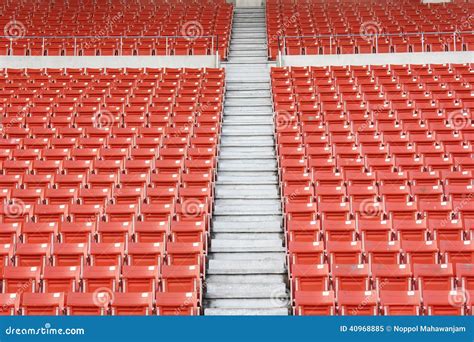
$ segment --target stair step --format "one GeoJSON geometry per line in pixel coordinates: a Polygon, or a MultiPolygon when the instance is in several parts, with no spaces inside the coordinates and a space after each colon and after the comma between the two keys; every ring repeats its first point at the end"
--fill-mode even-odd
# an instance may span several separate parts
{"type": "Polygon", "coordinates": [[[213,228],[212,232],[216,233],[237,232],[245,233],[246,232],[282,232],[281,225],[282,225],[281,220],[268,220],[258,221],[239,222],[216,220],[213,223],[213,228]]]}
{"type": "Polygon", "coordinates": [[[215,260],[209,260],[209,267],[207,273],[211,275],[214,274],[286,274],[285,266],[283,262],[278,261],[258,260],[246,260],[245,262],[239,261],[227,260],[223,261],[215,260]]]}
{"type": "Polygon", "coordinates": [[[204,310],[204,315],[209,316],[284,316],[288,315],[288,309],[284,308],[271,308],[241,309],[213,308],[208,308],[204,310]]]}
{"type": "Polygon", "coordinates": [[[257,92],[261,91],[265,91],[265,92],[269,91],[269,86],[268,82],[260,81],[262,82],[248,82],[244,83],[234,82],[229,82],[227,79],[226,84],[227,91],[237,91],[240,89],[244,92],[249,92],[253,91],[253,90],[257,92]]]}
{"type": "MultiPolygon", "coordinates": [[[[279,252],[245,252],[239,251],[241,252],[215,252],[217,253],[209,252],[209,260],[226,261],[228,260],[233,261],[257,260],[264,261],[273,261],[285,263],[286,261],[286,254],[279,252]]],[[[247,277],[250,275],[246,275],[247,277]]]]}
{"type": "Polygon", "coordinates": [[[221,215],[215,214],[213,218],[213,222],[230,222],[241,223],[256,222],[260,222],[263,224],[269,221],[281,221],[282,217],[281,214],[274,213],[272,214],[265,214],[261,215],[257,214],[253,214],[252,216],[248,216],[242,215],[243,216],[229,215],[221,215]]]}
{"type": "Polygon", "coordinates": [[[267,163],[269,162],[256,164],[252,162],[247,160],[241,162],[237,161],[229,160],[228,161],[224,161],[218,166],[218,171],[232,171],[230,170],[239,171],[272,171],[277,172],[276,162],[272,163],[267,163]]]}
{"type": "Polygon", "coordinates": [[[236,136],[223,136],[221,139],[221,147],[230,146],[252,146],[259,147],[274,146],[274,141],[273,136],[262,136],[254,137],[250,140],[248,137],[236,136]]]}
{"type": "Polygon", "coordinates": [[[281,243],[282,234],[280,233],[258,233],[258,234],[254,232],[242,233],[218,233],[214,232],[213,234],[213,238],[217,240],[252,240],[256,239],[261,240],[279,240],[281,243]]]}
{"type": "Polygon", "coordinates": [[[266,49],[260,50],[241,50],[243,51],[237,50],[232,50],[231,48],[230,52],[230,56],[231,58],[236,57],[267,57],[267,51],[266,49]]]}
{"type": "Polygon", "coordinates": [[[212,283],[207,285],[207,290],[205,298],[273,298],[275,293],[286,293],[286,287],[284,283],[278,283],[269,285],[267,284],[258,284],[252,283],[248,284],[244,283],[238,284],[232,284],[212,283]]]}
{"type": "Polygon", "coordinates": [[[281,240],[221,240],[213,239],[211,243],[211,249],[210,249],[213,253],[218,252],[285,252],[285,246],[284,248],[281,240]]]}
{"type": "Polygon", "coordinates": [[[254,299],[246,299],[248,300],[240,299],[205,299],[208,308],[214,308],[237,309],[239,308],[252,310],[265,309],[286,308],[287,304],[284,301],[268,299],[269,298],[258,298],[254,299]]]}
{"type": "Polygon", "coordinates": [[[211,275],[205,278],[207,282],[218,283],[230,283],[234,284],[245,283],[249,284],[253,283],[260,284],[273,284],[286,281],[285,277],[282,275],[211,275]]]}

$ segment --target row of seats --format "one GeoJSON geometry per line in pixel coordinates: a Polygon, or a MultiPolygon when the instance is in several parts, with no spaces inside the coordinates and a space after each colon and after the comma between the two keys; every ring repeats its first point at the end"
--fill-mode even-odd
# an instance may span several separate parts
{"type": "Polygon", "coordinates": [[[336,293],[333,291],[301,291],[296,293],[294,315],[360,315],[364,316],[385,315],[465,315],[474,313],[474,308],[470,294],[473,292],[455,291],[407,291],[372,290],[368,291],[339,291],[336,293]]]}
{"type": "Polygon", "coordinates": [[[152,293],[145,292],[139,293],[134,292],[122,293],[102,290],[91,293],[24,293],[20,294],[16,293],[4,293],[0,294],[0,302],[2,305],[2,311],[0,311],[3,315],[46,315],[50,316],[63,315],[124,315],[128,316],[133,315],[199,315],[198,302],[196,296],[192,293],[158,293],[154,297],[152,293]]]}
{"type": "Polygon", "coordinates": [[[51,4],[46,0],[38,1],[29,0],[18,4],[5,3],[0,6],[3,14],[0,24],[5,30],[5,37],[0,40],[0,55],[63,56],[77,55],[81,56],[146,55],[209,55],[218,51],[221,57],[227,58],[233,13],[233,5],[221,0],[193,1],[158,1],[136,0],[118,4],[102,3],[86,0],[81,0],[66,4],[51,4]]]}
{"type": "Polygon", "coordinates": [[[225,79],[222,69],[81,69],[5,69],[0,78],[3,103],[2,121],[3,125],[0,149],[2,172],[0,176],[2,206],[0,214],[1,272],[4,314],[199,314],[200,310],[209,228],[213,205],[215,172],[218,150],[225,79]],[[153,94],[159,84],[166,84],[166,105],[151,102],[152,95],[157,99],[163,99],[163,94],[153,94]],[[71,99],[69,112],[59,112],[58,101],[71,99]],[[26,102],[20,115],[14,113],[20,99],[26,102]],[[64,87],[54,96],[49,94],[56,84],[64,87]],[[205,85],[212,89],[213,97],[202,94],[205,85]],[[94,104],[82,102],[92,97],[99,97],[100,101],[94,104]],[[120,106],[112,101],[121,95],[126,99],[120,106]],[[27,90],[29,85],[42,84],[44,89],[27,90]],[[118,108],[116,113],[106,112],[112,104],[118,108]],[[104,301],[104,306],[92,305],[98,298],[104,301]],[[114,90],[126,90],[120,95],[112,95],[114,90]],[[49,104],[35,102],[50,97],[49,104]],[[151,96],[138,95],[147,89],[151,96]],[[145,120],[130,121],[134,116],[145,120]],[[126,122],[116,121],[115,114],[126,122]],[[141,98],[140,104],[131,103],[141,98]]]}
{"type": "Polygon", "coordinates": [[[368,2],[359,0],[339,1],[318,0],[302,1],[271,0],[267,2],[266,10],[269,57],[275,59],[279,51],[288,54],[325,54],[366,53],[410,52],[433,51],[468,51],[474,49],[470,14],[473,10],[472,3],[464,1],[458,1],[440,4],[424,4],[407,0],[395,2],[384,0],[368,2]]]}
{"type": "Polygon", "coordinates": [[[469,314],[472,306],[464,299],[457,306],[449,305],[450,291],[463,294],[472,290],[472,267],[474,263],[474,247],[472,240],[474,209],[471,202],[473,181],[472,172],[472,109],[471,64],[451,64],[447,65],[405,65],[275,68],[271,70],[275,127],[288,256],[289,273],[295,314],[469,314]],[[389,291],[398,299],[389,303],[383,293],[389,291]],[[407,310],[396,311],[393,306],[405,306],[408,302],[407,310]],[[365,301],[360,301],[368,290],[371,296],[365,301]],[[423,104],[424,98],[428,98],[429,106],[423,104]]]}

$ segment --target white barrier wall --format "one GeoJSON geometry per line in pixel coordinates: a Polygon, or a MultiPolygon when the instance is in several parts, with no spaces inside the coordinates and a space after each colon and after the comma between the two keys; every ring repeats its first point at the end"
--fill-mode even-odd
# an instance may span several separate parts
{"type": "Polygon", "coordinates": [[[264,1],[262,0],[235,0],[235,3],[237,8],[254,7],[263,7],[264,1]]]}
{"type": "Polygon", "coordinates": [[[474,51],[467,51],[465,52],[449,52],[405,53],[366,54],[352,54],[330,55],[306,55],[282,56],[278,64],[282,66],[303,66],[356,65],[374,65],[397,64],[432,64],[455,63],[470,63],[474,62],[474,51]]]}
{"type": "Polygon", "coordinates": [[[111,68],[136,67],[134,68],[145,67],[150,67],[161,68],[165,67],[176,68],[187,67],[191,68],[214,67],[218,67],[218,59],[214,56],[66,56],[0,56],[0,68],[94,68],[103,68],[107,67],[111,68]]]}

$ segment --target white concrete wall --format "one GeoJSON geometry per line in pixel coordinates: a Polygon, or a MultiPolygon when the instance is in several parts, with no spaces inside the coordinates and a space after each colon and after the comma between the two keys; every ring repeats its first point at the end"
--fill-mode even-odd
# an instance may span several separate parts
{"type": "Polygon", "coordinates": [[[436,63],[440,64],[445,63],[465,63],[474,62],[474,51],[466,52],[449,52],[405,53],[364,54],[319,55],[313,55],[283,56],[279,64],[282,66],[317,66],[340,65],[366,65],[403,64],[423,64],[436,63]]]}
{"type": "Polygon", "coordinates": [[[0,56],[0,68],[64,68],[68,67],[73,68],[81,68],[88,67],[92,68],[117,67],[167,67],[174,68],[187,67],[191,68],[214,67],[218,66],[218,64],[216,56],[73,56],[69,57],[59,56],[0,56]]]}
{"type": "Polygon", "coordinates": [[[422,3],[428,4],[431,3],[449,3],[452,1],[450,0],[422,0],[422,3]]]}
{"type": "Polygon", "coordinates": [[[235,3],[237,8],[248,7],[262,7],[264,2],[263,0],[235,0],[235,3]]]}

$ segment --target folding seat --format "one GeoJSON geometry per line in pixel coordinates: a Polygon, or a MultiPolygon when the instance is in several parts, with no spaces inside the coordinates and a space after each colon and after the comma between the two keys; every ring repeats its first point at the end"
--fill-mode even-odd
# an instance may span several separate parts
{"type": "Polygon", "coordinates": [[[34,204],[38,204],[42,202],[44,195],[44,190],[42,189],[36,188],[38,189],[12,189],[11,192],[11,197],[15,199],[15,201],[17,200],[21,203],[29,204],[29,205],[33,206],[34,204]]]}
{"type": "Polygon", "coordinates": [[[102,221],[98,223],[97,232],[98,242],[109,243],[124,243],[129,240],[133,233],[133,225],[131,221],[107,222],[102,221]]]}
{"type": "Polygon", "coordinates": [[[145,315],[151,315],[153,308],[153,298],[152,293],[145,292],[139,293],[132,292],[122,293],[117,292],[112,294],[110,303],[112,315],[127,315],[125,316],[138,315],[142,316],[145,315]]]}
{"type": "MultiPolygon", "coordinates": [[[[470,184],[464,185],[466,184],[460,184],[456,183],[455,185],[447,184],[444,187],[445,192],[448,197],[449,195],[449,199],[452,200],[461,201],[465,200],[469,197],[472,192],[473,185],[469,183],[470,184]]],[[[471,182],[471,180],[468,181],[471,182]]]]}
{"type": "Polygon", "coordinates": [[[46,265],[50,257],[51,253],[51,248],[50,244],[46,243],[39,243],[41,244],[33,243],[23,243],[17,245],[14,258],[14,264],[18,266],[35,266],[41,269],[46,265]]]}
{"type": "Polygon", "coordinates": [[[41,270],[39,267],[19,266],[11,266],[9,265],[4,267],[3,272],[2,278],[3,280],[2,285],[2,289],[3,293],[19,293],[34,292],[38,291],[38,287],[40,282],[41,270]]]}
{"type": "Polygon", "coordinates": [[[418,217],[417,207],[416,203],[411,201],[403,202],[387,201],[385,204],[385,209],[392,219],[395,225],[395,220],[416,220],[418,217]]]}
{"type": "Polygon", "coordinates": [[[420,241],[402,240],[402,248],[405,253],[406,257],[405,261],[411,265],[418,264],[434,264],[438,263],[439,258],[438,251],[438,245],[437,241],[420,241]]]}
{"type": "Polygon", "coordinates": [[[105,174],[90,173],[87,178],[87,182],[89,186],[89,188],[94,189],[109,189],[112,191],[114,187],[118,184],[118,172],[119,171],[105,174]]]}
{"type": "MultiPolygon", "coordinates": [[[[108,188],[97,188],[93,189],[87,188],[79,188],[77,195],[77,197],[82,205],[92,205],[105,206],[107,202],[111,199],[111,190],[108,188]]],[[[68,190],[72,190],[77,191],[74,189],[65,189],[68,190]]]]}
{"type": "Polygon", "coordinates": [[[342,190],[344,183],[344,178],[342,174],[343,173],[326,172],[322,171],[324,172],[315,171],[313,174],[313,180],[316,186],[328,186],[337,187],[339,186],[342,190]]]}
{"type": "Polygon", "coordinates": [[[30,163],[34,161],[38,156],[38,149],[18,149],[12,151],[12,158],[13,160],[22,161],[30,161],[30,163]]]}
{"type": "Polygon", "coordinates": [[[466,295],[462,291],[456,290],[427,290],[423,292],[423,306],[426,314],[431,316],[432,315],[440,315],[444,316],[455,315],[461,315],[463,311],[463,308],[466,302],[466,295]]]}
{"type": "Polygon", "coordinates": [[[92,164],[91,160],[64,160],[63,163],[63,168],[69,176],[74,175],[76,175],[83,176],[91,171],[92,171],[92,164]]]}
{"type": "Polygon", "coordinates": [[[111,294],[106,292],[90,292],[86,293],[76,292],[70,292],[66,294],[66,306],[65,310],[67,315],[82,315],[86,316],[95,315],[103,315],[107,313],[107,309],[109,305],[111,297],[111,294]]]}
{"type": "Polygon", "coordinates": [[[130,266],[124,265],[122,272],[122,284],[124,292],[148,292],[155,293],[159,282],[159,277],[160,273],[159,267],[154,265],[144,266],[130,266]]]}
{"type": "Polygon", "coordinates": [[[64,243],[54,243],[52,249],[52,264],[55,266],[84,266],[88,253],[88,244],[81,242],[71,243],[73,242],[66,242],[64,243]]]}
{"type": "Polygon", "coordinates": [[[14,160],[8,161],[10,160],[4,160],[3,163],[4,174],[7,175],[11,175],[24,174],[30,171],[31,171],[31,167],[32,165],[31,161],[27,160],[22,161],[20,160],[14,160]]]}
{"type": "Polygon", "coordinates": [[[18,174],[14,175],[0,175],[0,186],[4,187],[5,188],[11,188],[9,189],[17,188],[20,183],[21,185],[24,176],[21,174],[18,174]]]}
{"type": "Polygon", "coordinates": [[[287,222],[294,221],[300,221],[309,222],[317,220],[317,203],[307,203],[303,204],[297,203],[289,203],[285,205],[285,210],[287,222]]]}
{"type": "Polygon", "coordinates": [[[474,263],[474,244],[472,244],[470,240],[463,241],[459,240],[447,240],[439,242],[440,246],[440,252],[445,256],[444,258],[445,262],[450,263],[456,266],[456,264],[463,264],[474,263]]]}
{"type": "Polygon", "coordinates": [[[16,243],[19,239],[21,232],[21,228],[23,224],[15,222],[16,223],[1,223],[0,226],[0,243],[3,244],[16,244],[16,243]]]}
{"type": "Polygon", "coordinates": [[[170,229],[171,237],[171,241],[176,242],[199,242],[206,246],[207,246],[207,235],[206,230],[207,224],[206,220],[194,220],[192,221],[173,221],[171,224],[171,231],[170,229]]]}
{"type": "Polygon", "coordinates": [[[300,264],[322,264],[325,259],[324,247],[324,243],[321,241],[304,242],[290,241],[288,247],[288,251],[289,255],[288,258],[290,266],[300,264]]]}
{"type": "Polygon", "coordinates": [[[372,264],[400,264],[402,259],[400,241],[372,241],[368,240],[364,242],[364,249],[367,254],[369,262],[372,264]]]}
{"type": "Polygon", "coordinates": [[[428,221],[428,227],[431,235],[433,236],[433,240],[442,241],[461,241],[464,235],[465,229],[461,220],[455,219],[437,218],[433,218],[428,221]]]}
{"type": "Polygon", "coordinates": [[[455,285],[455,279],[454,272],[452,264],[415,264],[413,273],[417,284],[417,288],[424,291],[431,290],[449,290],[454,289],[455,285]]]}
{"type": "MultiPolygon", "coordinates": [[[[105,210],[106,219],[110,222],[133,222],[138,214],[137,212],[139,208],[139,206],[135,204],[108,204],[105,210]]],[[[100,229],[100,224],[99,227],[100,229]]]]}
{"type": "MultiPolygon", "coordinates": [[[[203,255],[204,248],[202,244],[196,242],[192,243],[182,242],[169,242],[166,247],[167,257],[167,265],[184,266],[192,266],[196,265],[202,268],[204,264],[204,253],[203,255]]],[[[201,268],[201,272],[203,271],[201,268]]]]}
{"type": "Polygon", "coordinates": [[[375,215],[360,215],[356,217],[358,231],[359,231],[361,235],[362,241],[390,241],[393,233],[392,228],[392,221],[388,218],[384,217],[383,213],[379,211],[378,215],[374,212],[375,215]]]}
{"type": "Polygon", "coordinates": [[[378,302],[378,295],[377,291],[374,290],[370,291],[338,291],[337,296],[337,300],[339,307],[339,313],[342,315],[353,315],[351,316],[360,315],[372,316],[378,314],[377,306],[378,302]]]}
{"type": "Polygon", "coordinates": [[[349,191],[349,187],[354,187],[351,189],[355,190],[359,188],[356,187],[366,187],[365,189],[369,190],[373,190],[374,189],[376,184],[376,180],[375,173],[370,172],[366,173],[348,171],[346,172],[345,173],[345,178],[348,184],[348,189],[349,191]]]}
{"type": "Polygon", "coordinates": [[[169,219],[164,221],[148,222],[139,221],[135,222],[134,240],[138,242],[151,242],[164,243],[166,239],[169,228],[169,219]]]}
{"type": "Polygon", "coordinates": [[[97,222],[103,211],[102,206],[97,204],[76,204],[72,205],[69,205],[69,215],[72,222],[90,222],[94,223],[97,222]]]}
{"type": "Polygon", "coordinates": [[[96,226],[95,222],[86,222],[65,222],[61,223],[59,230],[59,241],[66,243],[88,243],[90,240],[91,242],[92,234],[95,233],[96,226]]]}
{"type": "Polygon", "coordinates": [[[0,294],[0,301],[1,307],[0,312],[0,316],[12,316],[17,314],[19,310],[20,304],[20,294],[14,293],[4,293],[0,294]]]}
{"type": "Polygon", "coordinates": [[[161,316],[170,316],[193,315],[199,315],[198,299],[196,294],[188,292],[189,293],[163,292],[156,292],[156,304],[157,314],[161,316]]]}
{"type": "Polygon", "coordinates": [[[408,264],[372,264],[371,269],[375,288],[390,291],[407,291],[412,289],[412,267],[408,264]]]}
{"type": "Polygon", "coordinates": [[[363,258],[361,242],[359,241],[327,241],[326,245],[326,249],[328,254],[328,259],[331,265],[342,264],[359,264],[363,263],[363,258]]]}
{"type": "Polygon", "coordinates": [[[289,241],[302,242],[309,242],[318,241],[320,236],[321,230],[321,221],[311,221],[307,222],[301,221],[292,221],[288,221],[286,225],[287,239],[287,244],[289,241]]]}
{"type": "Polygon", "coordinates": [[[163,265],[162,272],[161,292],[175,292],[179,293],[186,292],[192,292],[198,294],[198,299],[201,292],[201,287],[200,270],[198,266],[192,265],[184,266],[174,265],[170,266],[166,265],[163,265]]]}
{"type": "Polygon", "coordinates": [[[83,292],[103,292],[107,293],[116,292],[118,289],[119,283],[120,269],[115,266],[84,266],[82,276],[83,292]]]}
{"type": "Polygon", "coordinates": [[[90,264],[93,266],[118,266],[122,265],[125,254],[125,244],[121,243],[107,243],[91,243],[89,248],[90,250],[90,264]]]}
{"type": "Polygon", "coordinates": [[[169,221],[173,213],[173,207],[168,204],[142,204],[140,210],[143,221],[152,222],[158,222],[169,221]]]}
{"type": "Polygon", "coordinates": [[[327,264],[296,264],[292,266],[292,274],[291,272],[292,279],[291,284],[292,290],[291,292],[293,296],[298,292],[303,291],[328,291],[330,284],[329,268],[327,264]]]}
{"type": "Polygon", "coordinates": [[[419,291],[394,291],[382,290],[379,295],[380,297],[380,303],[382,314],[386,316],[405,315],[414,315],[412,316],[420,315],[421,300],[421,296],[419,291]]]}
{"type": "Polygon", "coordinates": [[[318,204],[318,211],[320,214],[323,221],[327,219],[332,220],[341,220],[346,221],[350,219],[350,204],[347,202],[334,203],[330,202],[322,202],[318,204]]]}
{"type": "Polygon", "coordinates": [[[334,288],[336,292],[343,291],[364,291],[369,290],[371,285],[370,278],[370,268],[368,264],[343,264],[339,265],[332,265],[332,273],[334,288]]]}
{"type": "Polygon", "coordinates": [[[22,295],[20,307],[20,313],[23,315],[40,315],[57,316],[63,314],[65,297],[63,293],[23,293],[22,295]]]}
{"type": "Polygon", "coordinates": [[[314,195],[318,203],[343,203],[346,197],[346,190],[344,186],[320,185],[315,185],[314,195]]]}
{"type": "Polygon", "coordinates": [[[57,205],[66,204],[74,204],[77,199],[77,191],[74,189],[48,189],[47,187],[44,191],[44,198],[46,202],[46,203],[51,205],[53,204],[57,205]]]}
{"type": "Polygon", "coordinates": [[[453,200],[453,208],[455,208],[456,213],[458,217],[458,218],[462,220],[466,229],[470,229],[472,231],[473,224],[474,220],[474,205],[471,201],[464,199],[460,201],[458,200],[453,200]]]}
{"type": "Polygon", "coordinates": [[[336,219],[337,220],[331,219],[324,219],[322,222],[322,227],[325,241],[354,241],[357,235],[357,231],[356,224],[355,220],[349,220],[343,221],[336,219]]]}
{"type": "Polygon", "coordinates": [[[22,237],[22,241],[26,243],[53,243],[58,233],[59,224],[53,222],[49,223],[42,223],[26,222],[21,228],[22,237]]]}
{"type": "Polygon", "coordinates": [[[336,304],[335,295],[333,291],[295,291],[295,307],[294,311],[295,315],[331,315],[331,316],[336,314],[336,304]]]}
{"type": "Polygon", "coordinates": [[[75,292],[79,290],[80,286],[80,267],[74,266],[46,266],[43,272],[42,292],[49,293],[71,292],[75,292]]]}

